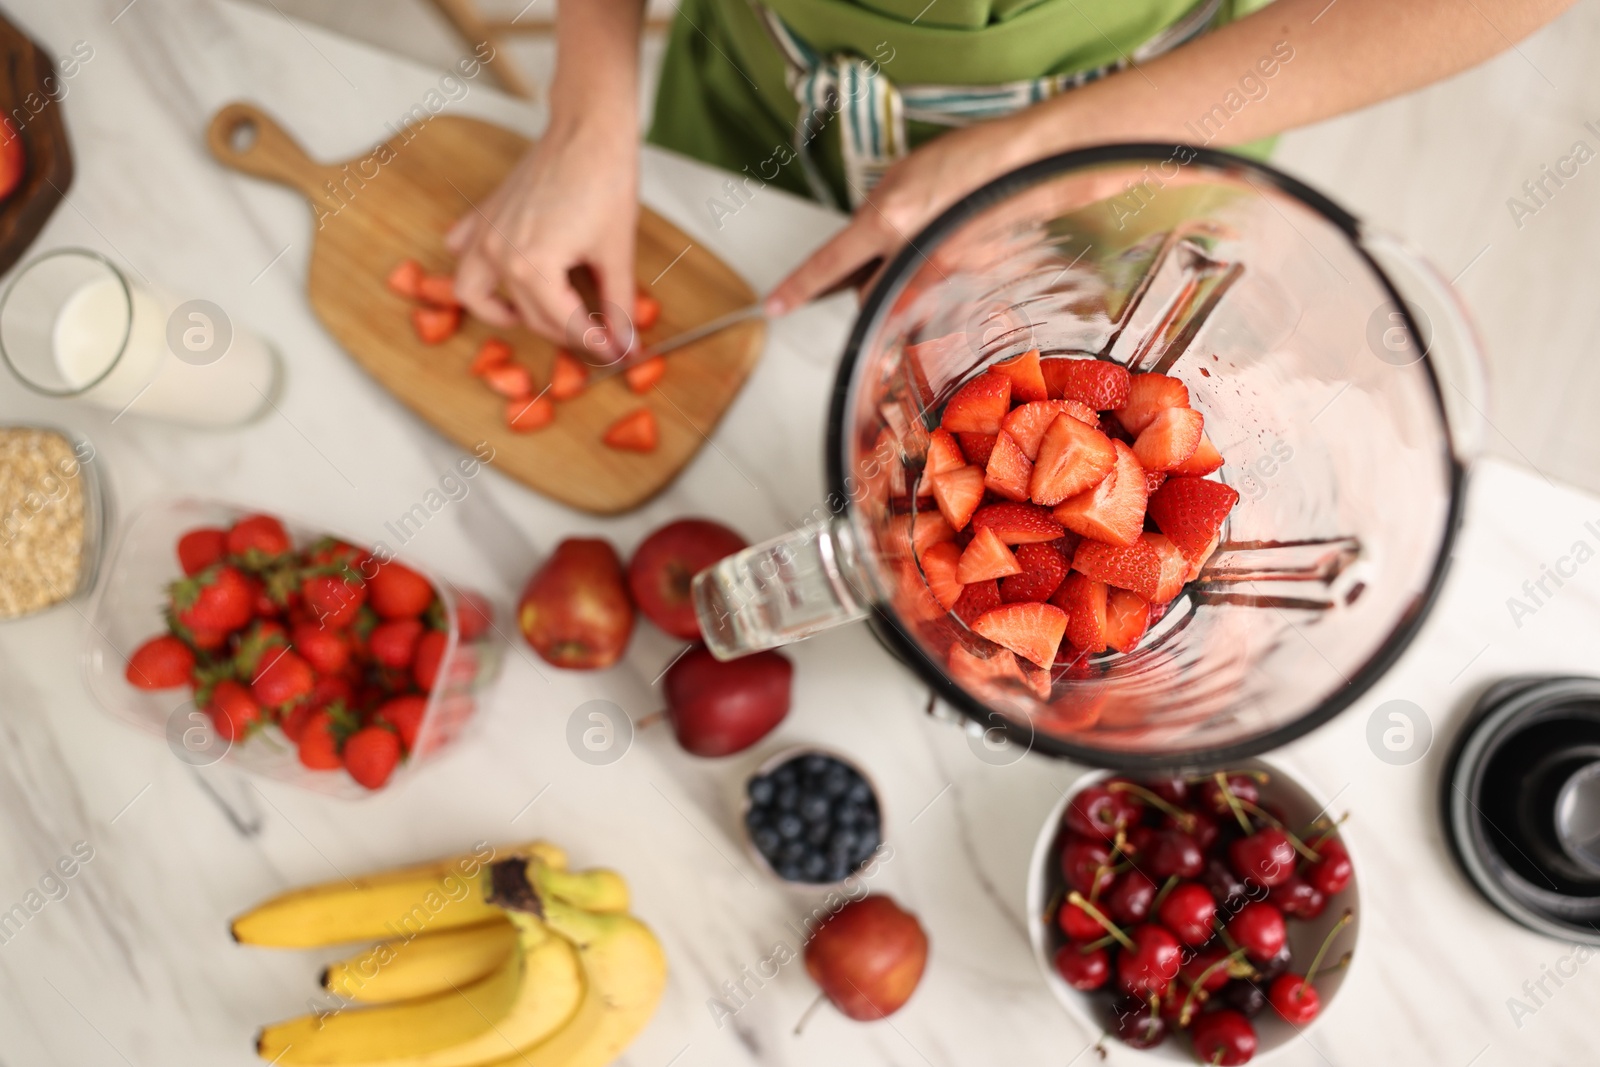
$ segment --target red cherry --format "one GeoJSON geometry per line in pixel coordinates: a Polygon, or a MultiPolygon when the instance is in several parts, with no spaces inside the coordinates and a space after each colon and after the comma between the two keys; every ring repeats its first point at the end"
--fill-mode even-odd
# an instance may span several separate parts
{"type": "Polygon", "coordinates": [[[1092,991],[1104,986],[1110,977],[1110,959],[1104,948],[1096,948],[1087,952],[1083,951],[1084,945],[1069,942],[1057,951],[1054,962],[1057,972],[1072,988],[1082,991],[1092,991]]]}
{"type": "MultiPolygon", "coordinates": [[[[1227,958],[1230,954],[1226,948],[1222,946],[1199,949],[1180,969],[1180,973],[1189,985],[1201,980],[1201,976],[1216,964],[1227,958]]],[[[1203,989],[1208,992],[1215,992],[1223,988],[1231,980],[1227,968],[1218,968],[1204,977],[1203,989]]]]}
{"type": "Polygon", "coordinates": [[[1214,857],[1209,859],[1200,879],[1223,909],[1231,912],[1243,903],[1250,894],[1250,889],[1234,872],[1230,865],[1218,858],[1214,857]]]}
{"type": "Polygon", "coordinates": [[[1262,961],[1270,960],[1284,948],[1286,943],[1286,932],[1283,914],[1269,903],[1252,902],[1244,905],[1227,925],[1227,934],[1253,958],[1262,961]]]}
{"type": "Polygon", "coordinates": [[[1145,786],[1169,803],[1177,807],[1185,807],[1189,797],[1189,785],[1185,777],[1175,776],[1147,780],[1145,786]]]}
{"type": "Polygon", "coordinates": [[[1079,791],[1073,798],[1064,815],[1064,821],[1071,831],[1091,838],[1098,837],[1109,840],[1138,822],[1141,807],[1125,793],[1111,790],[1108,783],[1089,786],[1079,791]]]}
{"type": "Polygon", "coordinates": [[[1130,997],[1115,1003],[1112,1008],[1109,1027],[1124,1044],[1136,1049],[1148,1049],[1159,1045],[1167,1036],[1168,1028],[1160,1015],[1151,1011],[1149,1003],[1143,999],[1130,997]]]}
{"type": "Polygon", "coordinates": [[[1078,941],[1094,941],[1106,935],[1106,930],[1097,920],[1078,905],[1070,902],[1063,902],[1059,914],[1058,920],[1060,928],[1068,938],[1078,941]]]}
{"type": "Polygon", "coordinates": [[[1288,1022],[1297,1027],[1306,1025],[1315,1019],[1320,1010],[1320,999],[1316,989],[1301,976],[1293,974],[1283,974],[1273,981],[1268,994],[1268,999],[1273,1008],[1288,1022]]]}
{"type": "Polygon", "coordinates": [[[1167,895],[1158,909],[1158,916],[1162,924],[1186,944],[1192,946],[1202,945],[1212,937],[1216,905],[1210,893],[1201,885],[1191,882],[1176,885],[1167,895]]]}
{"type": "Polygon", "coordinates": [[[1288,880],[1294,873],[1296,854],[1294,847],[1284,832],[1276,827],[1268,826],[1248,836],[1233,841],[1229,847],[1229,857],[1235,870],[1248,881],[1253,880],[1267,887],[1277,886],[1288,880]]]}
{"type": "Polygon", "coordinates": [[[1072,835],[1062,849],[1061,861],[1063,875],[1068,887],[1092,898],[1109,888],[1115,876],[1112,871],[1111,851],[1105,842],[1072,835]]]}
{"type": "MultiPolygon", "coordinates": [[[[1200,799],[1203,807],[1219,816],[1234,817],[1233,809],[1219,784],[1214,777],[1205,781],[1200,790],[1200,799]]],[[[1260,800],[1259,789],[1255,780],[1247,775],[1235,774],[1226,777],[1227,789],[1237,801],[1258,804],[1260,800]]]]}
{"type": "Polygon", "coordinates": [[[1158,887],[1142,870],[1132,869],[1121,874],[1102,897],[1113,918],[1118,922],[1131,925],[1144,922],[1149,916],[1158,887]]]}
{"type": "Polygon", "coordinates": [[[1267,898],[1268,902],[1279,908],[1287,916],[1311,921],[1321,915],[1328,899],[1320,890],[1299,875],[1293,875],[1288,880],[1272,888],[1267,898]]]}
{"type": "Polygon", "coordinates": [[[1219,827],[1217,821],[1210,815],[1200,810],[1190,810],[1185,812],[1186,818],[1180,826],[1179,820],[1171,816],[1163,816],[1161,828],[1181,830],[1189,835],[1203,852],[1210,850],[1216,842],[1219,835],[1219,827]]]}
{"type": "Polygon", "coordinates": [[[1161,995],[1176,976],[1181,964],[1182,948],[1172,933],[1160,926],[1147,924],[1135,928],[1128,936],[1133,944],[1118,954],[1117,965],[1119,985],[1126,992],[1134,996],[1161,995]]]}
{"type": "Polygon", "coordinates": [[[1216,1067],[1235,1067],[1249,1062],[1254,1056],[1257,1046],[1257,1037],[1251,1022],[1241,1013],[1231,1009],[1222,1009],[1199,1016],[1193,1023],[1192,1038],[1196,1055],[1201,1062],[1216,1067]]]}
{"type": "Polygon", "coordinates": [[[1348,853],[1342,843],[1337,838],[1330,838],[1314,847],[1322,858],[1308,869],[1307,880],[1325,895],[1331,897],[1344,890],[1351,880],[1353,869],[1348,853]]]}
{"type": "Polygon", "coordinates": [[[1180,830],[1168,829],[1153,832],[1140,852],[1140,864],[1152,878],[1162,880],[1175,876],[1186,879],[1195,877],[1204,869],[1205,859],[1202,850],[1192,837],[1180,830]]]}

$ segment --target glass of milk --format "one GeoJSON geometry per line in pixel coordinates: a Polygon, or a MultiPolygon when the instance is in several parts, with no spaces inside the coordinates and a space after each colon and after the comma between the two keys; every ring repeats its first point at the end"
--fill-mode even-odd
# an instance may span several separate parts
{"type": "Polygon", "coordinates": [[[239,329],[219,306],[204,300],[183,301],[141,279],[133,278],[95,251],[60,248],[21,267],[0,300],[0,354],[22,382],[41,395],[77,398],[111,412],[113,421],[128,414],[205,427],[227,427],[246,422],[264,411],[274,393],[279,364],[263,341],[239,329]]]}

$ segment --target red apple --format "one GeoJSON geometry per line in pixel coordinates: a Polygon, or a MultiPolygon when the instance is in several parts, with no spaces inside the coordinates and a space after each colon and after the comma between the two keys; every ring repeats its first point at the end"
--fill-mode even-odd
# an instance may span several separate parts
{"type": "Polygon", "coordinates": [[[620,558],[609,542],[598,539],[569,539],[559,543],[547,562],[530,578],[519,603],[517,616],[522,635],[541,657],[555,666],[573,669],[596,669],[612,666],[625,651],[634,623],[634,610],[627,591],[620,558]]]}
{"type": "Polygon", "coordinates": [[[628,568],[629,585],[640,612],[669,634],[687,640],[700,640],[701,634],[691,598],[691,582],[695,574],[725,557],[746,547],[744,539],[731,529],[709,520],[690,518],[669,523],[649,535],[636,549],[628,568]]]}
{"type": "Polygon", "coordinates": [[[777,652],[764,651],[723,663],[702,646],[696,646],[679,658],[665,674],[666,713],[680,745],[688,752],[703,757],[725,756],[744,750],[763,738],[783,720],[790,707],[792,662],[777,652]]]}
{"type": "Polygon", "coordinates": [[[928,939],[916,917],[900,908],[891,897],[874,894],[848,903],[820,926],[804,950],[805,969],[826,996],[846,1017],[863,1021],[878,1019],[896,1012],[911,997],[924,971],[928,952],[928,939]]]}

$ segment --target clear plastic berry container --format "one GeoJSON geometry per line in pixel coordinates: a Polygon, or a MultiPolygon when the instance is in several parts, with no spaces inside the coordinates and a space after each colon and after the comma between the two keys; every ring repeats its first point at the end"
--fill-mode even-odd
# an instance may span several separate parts
{"type": "MultiPolygon", "coordinates": [[[[149,503],[130,514],[104,564],[87,618],[81,664],[86,688],[97,703],[112,716],[165,740],[176,759],[198,768],[225,762],[243,771],[291,783],[325,794],[355,798],[371,794],[342,770],[313,770],[300,763],[295,745],[276,724],[262,725],[237,742],[220,737],[188,688],[143,690],[125,680],[127,657],[148,638],[167,632],[164,610],[169,583],[184,576],[174,548],[181,534],[198,526],[227,527],[241,517],[263,510],[214,499],[180,498],[149,503]]],[[[446,646],[411,749],[379,792],[398,785],[457,739],[475,716],[479,695],[498,678],[504,652],[487,597],[443,579],[411,560],[396,559],[428,580],[438,597],[445,623],[446,646]],[[463,597],[491,613],[488,622],[477,621],[469,604],[467,638],[462,638],[463,597]]],[[[273,510],[298,549],[326,535],[371,550],[366,541],[273,510]]],[[[396,557],[375,553],[383,561],[396,557]]]]}

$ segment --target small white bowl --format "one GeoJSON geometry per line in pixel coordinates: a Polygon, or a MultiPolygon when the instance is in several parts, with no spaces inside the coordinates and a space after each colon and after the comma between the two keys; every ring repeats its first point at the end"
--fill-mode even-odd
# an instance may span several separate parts
{"type": "MultiPolygon", "coordinates": [[[[1060,879],[1057,843],[1065,810],[1080,790],[1114,776],[1112,771],[1097,771],[1082,776],[1054,807],[1039,834],[1031,859],[1026,899],[1030,944],[1048,987],[1065,1008],[1092,1033],[1107,1031],[1106,991],[1081,992],[1068,985],[1055,970],[1053,956],[1061,940],[1057,927],[1043,919],[1045,910],[1060,879]]],[[[1328,933],[1348,909],[1353,919],[1330,948],[1322,967],[1327,968],[1347,952],[1352,952],[1352,966],[1359,958],[1360,905],[1358,888],[1360,864],[1342,826],[1338,835],[1351,856],[1352,877],[1346,889],[1329,900],[1322,914],[1314,921],[1291,919],[1288,923],[1288,940],[1296,973],[1302,973],[1328,933]]],[[[1327,811],[1327,804],[1281,768],[1258,758],[1231,763],[1227,770],[1261,770],[1270,778],[1260,789],[1262,803],[1280,808],[1289,826],[1304,826],[1321,813],[1337,819],[1339,812],[1327,811]]],[[[1321,1000],[1321,1011],[1309,1025],[1295,1029],[1268,1006],[1252,1018],[1259,1041],[1253,1064],[1322,1022],[1352,968],[1320,969],[1314,983],[1321,1000]]],[[[1159,1046],[1141,1052],[1155,1059],[1192,1064],[1194,1059],[1187,1035],[1173,1031],[1159,1046]]],[[[1108,1040],[1120,1046],[1113,1034],[1108,1040]]]]}

